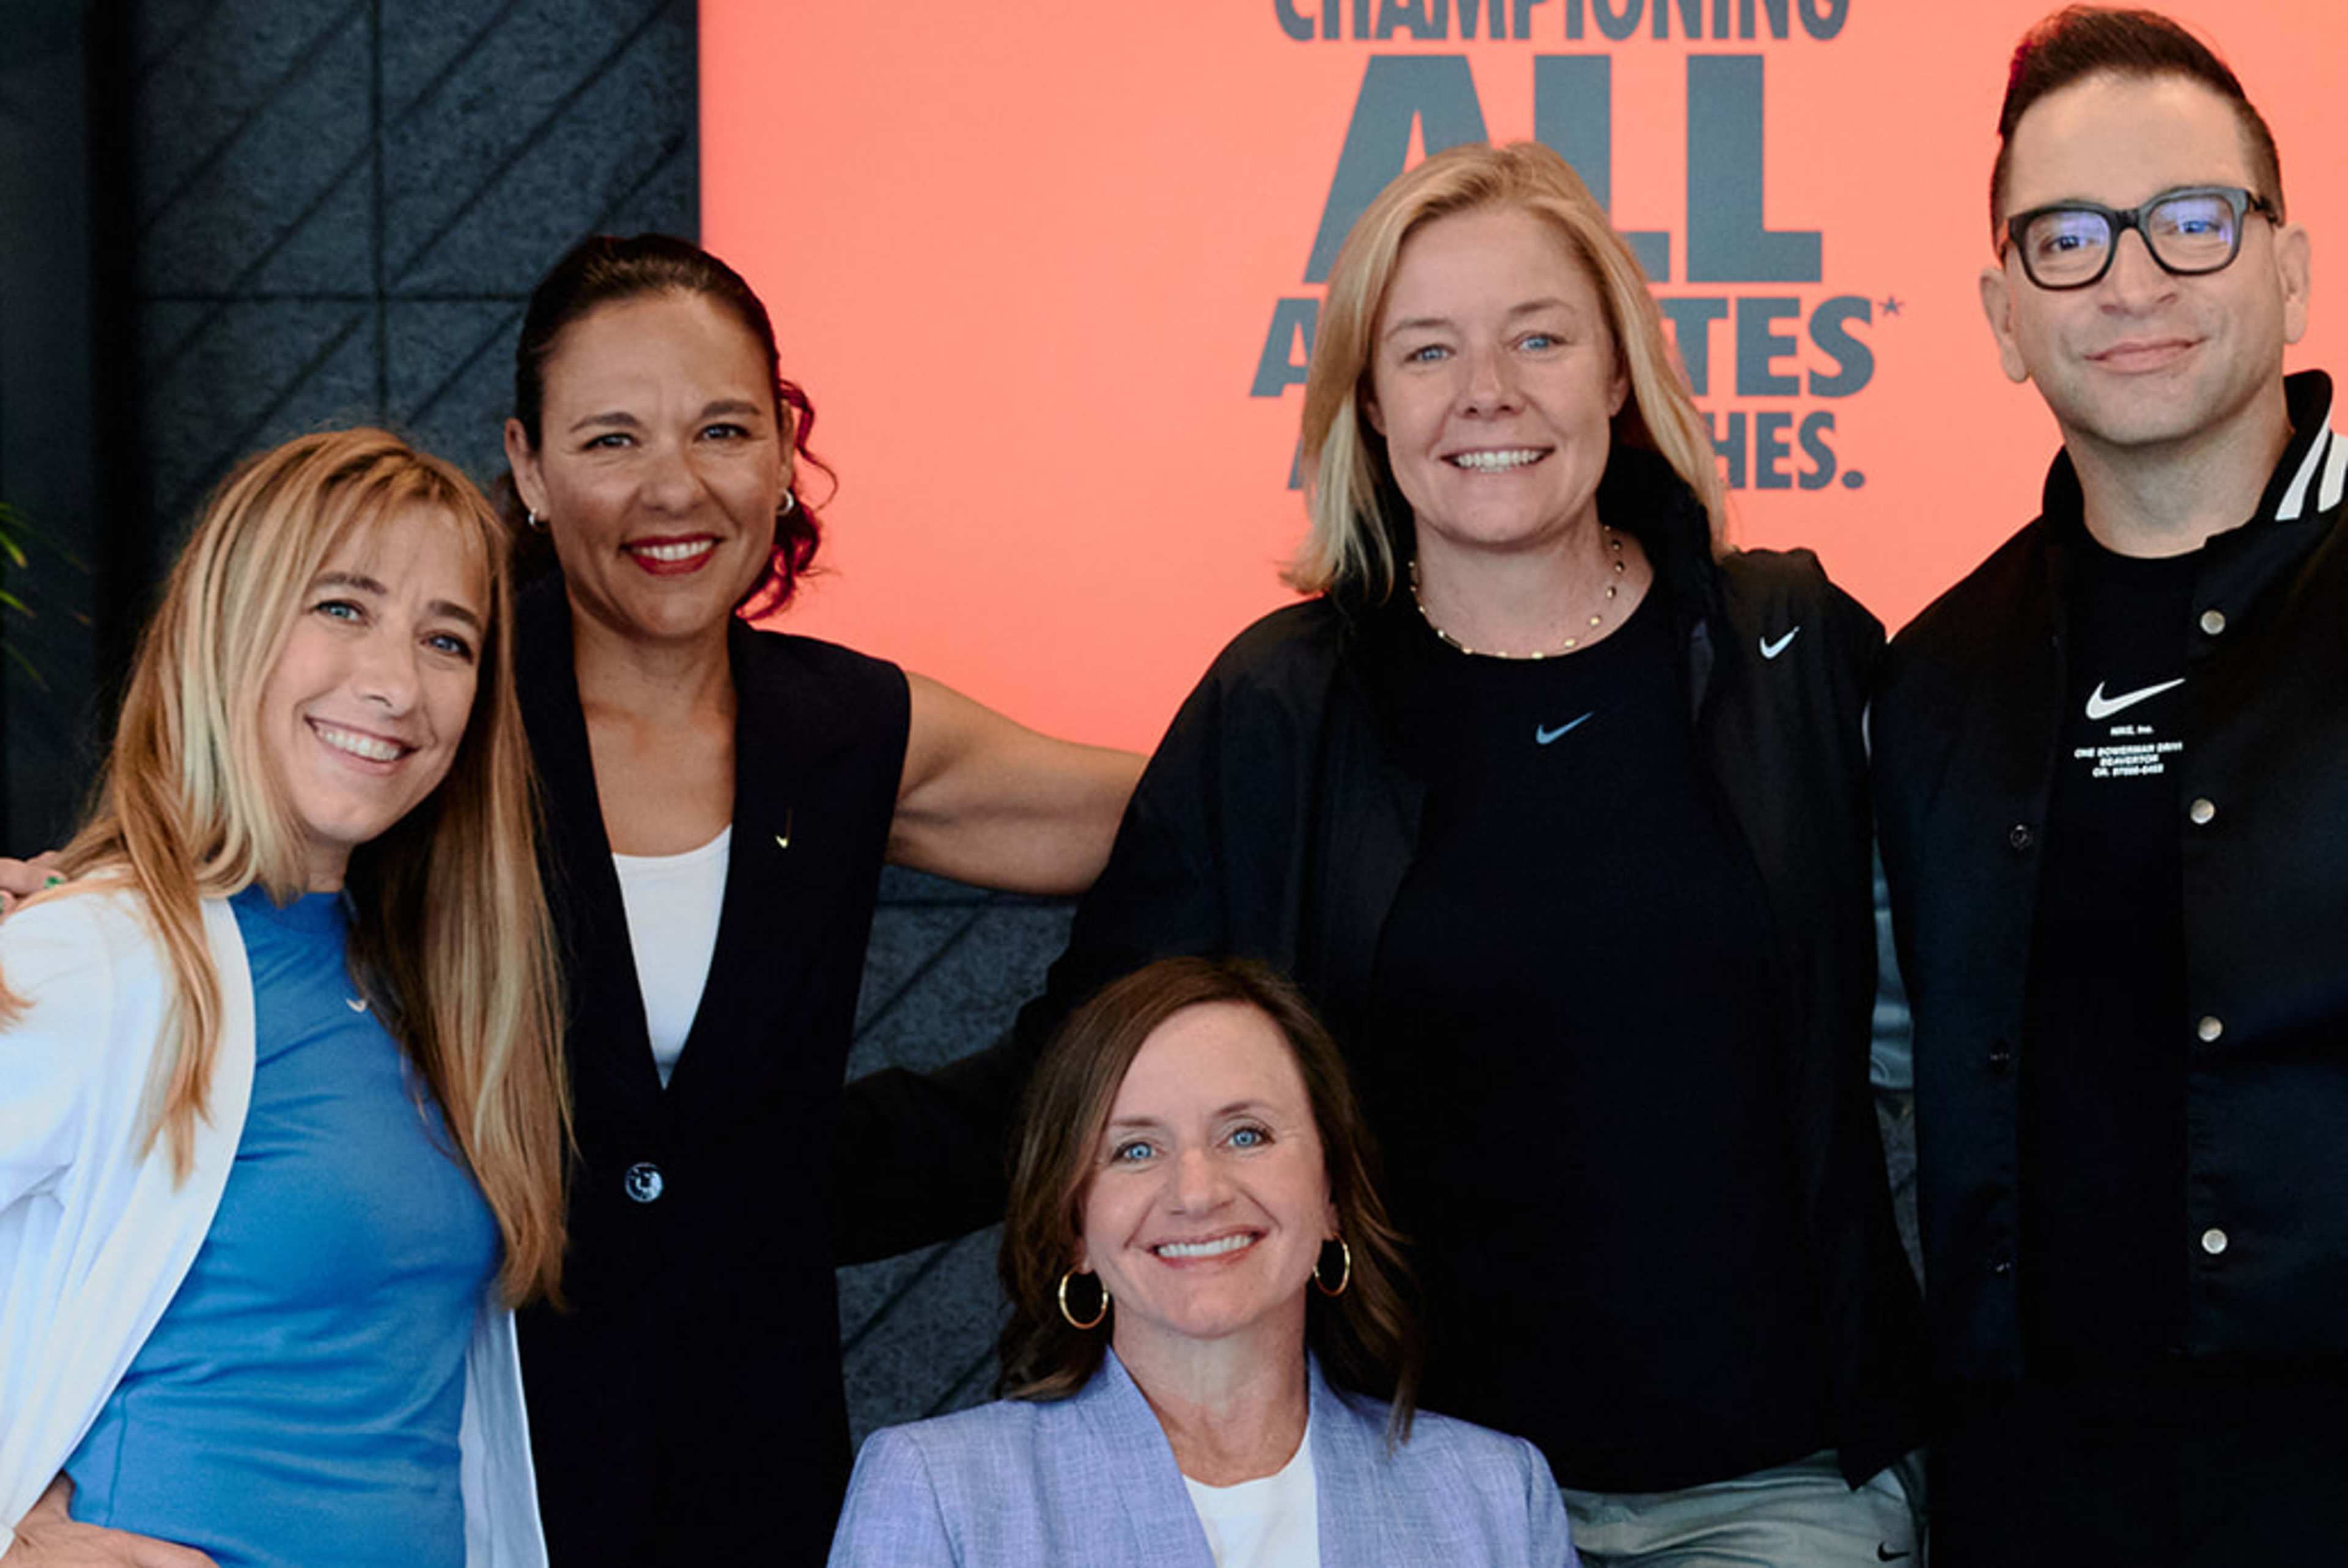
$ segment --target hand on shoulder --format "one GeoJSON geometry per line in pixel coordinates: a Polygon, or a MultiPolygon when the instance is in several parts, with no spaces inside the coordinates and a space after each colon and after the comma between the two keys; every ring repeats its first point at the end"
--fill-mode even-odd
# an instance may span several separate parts
{"type": "Polygon", "coordinates": [[[5,917],[20,901],[64,880],[56,869],[57,856],[55,850],[42,852],[26,861],[0,856],[0,917],[5,917]]]}

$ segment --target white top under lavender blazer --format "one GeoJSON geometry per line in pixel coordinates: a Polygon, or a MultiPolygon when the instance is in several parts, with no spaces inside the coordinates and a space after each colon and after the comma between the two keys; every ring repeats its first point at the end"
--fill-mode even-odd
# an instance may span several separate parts
{"type": "MultiPolygon", "coordinates": [[[[1073,1398],[1050,1402],[1004,1401],[874,1433],[861,1450],[829,1560],[832,1568],[1025,1568],[1042,1563],[1113,1563],[1124,1568],[1213,1568],[1210,1549],[1168,1440],[1148,1404],[1112,1350],[1095,1377],[1073,1398]]],[[[1314,1363],[1310,1369],[1311,1431],[1322,1563],[1353,1568],[1568,1568],[1578,1563],[1558,1491],[1540,1451],[1525,1440],[1439,1416],[1418,1414],[1408,1443],[1387,1450],[1385,1405],[1331,1389],[1314,1363]]]]}

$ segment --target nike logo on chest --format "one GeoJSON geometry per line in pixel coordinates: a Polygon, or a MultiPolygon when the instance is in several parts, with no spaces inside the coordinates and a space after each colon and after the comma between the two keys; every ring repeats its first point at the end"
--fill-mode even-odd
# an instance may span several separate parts
{"type": "Polygon", "coordinates": [[[1592,711],[1553,729],[1537,724],[1536,729],[1536,743],[1544,746],[1549,745],[1588,721],[1594,714],[1592,711]]]}
{"type": "Polygon", "coordinates": [[[2104,684],[2100,682],[2087,699],[2085,707],[2085,717],[2092,722],[2100,721],[2137,704],[2183,684],[2184,678],[2180,677],[2109,697],[2105,696],[2104,684]]]}

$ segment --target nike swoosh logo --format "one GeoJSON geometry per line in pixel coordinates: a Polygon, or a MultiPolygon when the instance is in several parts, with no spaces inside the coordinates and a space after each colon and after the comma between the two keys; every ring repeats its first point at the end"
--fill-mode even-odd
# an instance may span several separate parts
{"type": "Polygon", "coordinates": [[[1765,660],[1776,660],[1795,639],[1801,628],[1798,623],[1773,642],[1766,638],[1759,640],[1759,650],[1765,660]]]}
{"type": "Polygon", "coordinates": [[[1537,724],[1536,740],[1538,744],[1545,746],[1551,743],[1584,723],[1593,715],[1594,710],[1552,730],[1537,724]]]}
{"type": "Polygon", "coordinates": [[[368,1009],[368,1004],[365,999],[355,997],[345,998],[346,1005],[355,1013],[365,1014],[368,1009]]]}
{"type": "Polygon", "coordinates": [[[2183,684],[2185,679],[2181,677],[2109,698],[2105,697],[2103,685],[2100,682],[2085,702],[2085,715],[2090,722],[2105,719],[2141,702],[2183,684]]]}
{"type": "Polygon", "coordinates": [[[1889,1549],[1887,1544],[1879,1542],[1876,1550],[1879,1562],[1888,1563],[1910,1557],[1913,1553],[1909,1551],[1893,1552],[1889,1549]]]}

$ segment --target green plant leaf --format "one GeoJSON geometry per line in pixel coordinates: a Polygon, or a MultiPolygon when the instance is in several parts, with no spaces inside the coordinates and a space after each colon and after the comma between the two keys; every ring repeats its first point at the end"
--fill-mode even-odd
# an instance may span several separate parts
{"type": "Polygon", "coordinates": [[[4,641],[0,641],[0,653],[4,653],[20,668],[27,678],[38,688],[45,692],[48,690],[48,683],[43,675],[14,644],[4,641]]]}

